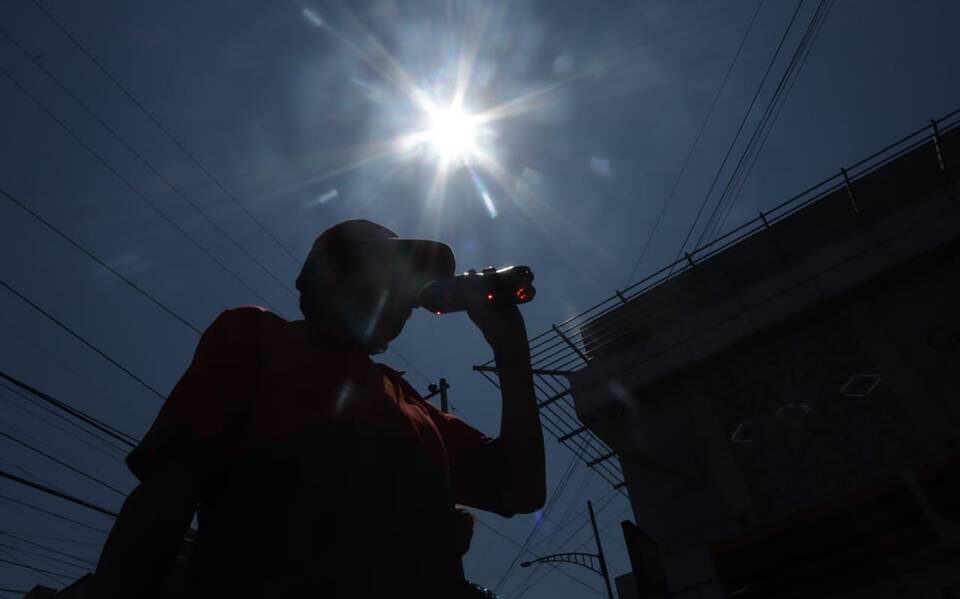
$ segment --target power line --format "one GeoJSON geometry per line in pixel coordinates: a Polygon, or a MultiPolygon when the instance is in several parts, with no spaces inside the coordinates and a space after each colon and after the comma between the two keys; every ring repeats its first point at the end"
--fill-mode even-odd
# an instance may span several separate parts
{"type": "MultiPolygon", "coordinates": [[[[29,470],[8,459],[0,457],[0,462],[8,465],[27,476],[34,479],[39,480],[39,477],[29,470]]],[[[59,487],[56,487],[60,490],[64,490],[59,487]]]]}
{"type": "Polygon", "coordinates": [[[22,562],[0,558],[0,562],[9,564],[30,570],[50,576],[56,577],[70,581],[72,577],[68,575],[40,568],[33,567],[22,562]]]}
{"type": "MultiPolygon", "coordinates": [[[[52,453],[64,456],[64,451],[54,448],[33,436],[11,425],[5,424],[1,425],[5,429],[9,429],[34,443],[38,446],[46,449],[52,453]]],[[[87,463],[74,455],[73,459],[79,466],[83,466],[90,472],[94,472],[105,478],[109,478],[103,471],[87,463]]],[[[24,470],[19,468],[17,469],[24,470]]]]}
{"type": "MultiPolygon", "coordinates": [[[[788,96],[792,89],[827,18],[832,7],[833,1],[821,0],[810,21],[778,85],[739,160],[708,223],[712,223],[715,234],[719,234],[722,230],[743,187],[779,116],[788,96]],[[762,137],[759,146],[756,141],[762,137]],[[723,218],[717,218],[722,212],[723,218]]],[[[709,236],[709,224],[701,233],[696,245],[698,248],[709,236]]]]}
{"type": "Polygon", "coordinates": [[[682,254],[694,230],[723,171],[737,141],[761,92],[766,81],[775,64],[778,57],[799,12],[804,0],[799,0],[771,58],[758,86],[747,108],[735,134],[713,179],[704,197],[674,261],[675,264],[682,254]]]}
{"type": "Polygon", "coordinates": [[[27,539],[19,535],[6,531],[0,530],[0,535],[8,537],[25,544],[36,547],[55,554],[74,559],[78,561],[86,563],[95,568],[95,563],[82,557],[71,554],[27,539]]]}
{"type": "Polygon", "coordinates": [[[197,333],[202,333],[198,328],[148,293],[141,287],[113,268],[75,240],[65,234],[41,216],[4,189],[0,188],[0,194],[29,214],[59,236],[88,256],[104,268],[119,278],[129,286],[173,317],[197,333]]]}
{"type": "MultiPolygon", "coordinates": [[[[18,532],[15,534],[23,537],[34,538],[49,540],[66,543],[76,544],[97,547],[101,547],[102,543],[97,542],[81,541],[72,539],[68,539],[60,537],[56,537],[45,535],[39,535],[34,533],[18,532]]],[[[5,532],[8,534],[14,534],[7,531],[5,532]]]]}
{"type": "MultiPolygon", "coordinates": [[[[75,504],[108,516],[114,518],[118,517],[118,514],[100,506],[75,497],[66,493],[58,491],[42,484],[36,483],[2,470],[0,470],[0,478],[5,478],[12,481],[75,504]]],[[[5,496],[3,497],[9,501],[17,501],[5,496]]],[[[99,532],[107,532],[97,529],[93,529],[99,532]]]]}
{"type": "Polygon", "coordinates": [[[82,147],[89,153],[105,168],[163,219],[182,235],[189,242],[209,258],[242,286],[262,301],[269,307],[276,310],[261,294],[251,287],[221,261],[186,233],[186,231],[162,211],[151,201],[125,178],[98,153],[91,146],[85,142],[57,116],[43,104],[8,71],[0,65],[0,73],[4,74],[18,89],[32,100],[34,104],[56,122],[82,147]]]}
{"type": "MultiPolygon", "coordinates": [[[[0,549],[0,553],[8,558],[13,561],[6,563],[9,563],[30,569],[33,569],[24,562],[20,561],[17,556],[12,555],[11,553],[5,550],[0,549]]],[[[43,572],[44,576],[55,584],[61,584],[61,581],[55,578],[49,573],[43,572]]],[[[68,578],[65,574],[62,578],[68,578]]],[[[36,571],[40,571],[35,569],[34,569],[36,571]]]]}
{"type": "Polygon", "coordinates": [[[102,480],[67,463],[44,451],[33,446],[28,443],[0,430],[0,437],[3,437],[44,457],[68,469],[73,472],[106,488],[126,498],[127,493],[109,484],[102,480]]]}
{"type": "MultiPolygon", "coordinates": [[[[30,403],[89,435],[107,447],[124,454],[125,450],[111,443],[102,437],[42,404],[35,399],[0,381],[0,387],[30,403]]],[[[32,416],[40,421],[111,459],[117,460],[120,456],[108,452],[103,448],[76,434],[32,411],[4,397],[0,396],[4,402],[32,416]]]]}
{"type": "Polygon", "coordinates": [[[0,280],[0,286],[3,286],[6,290],[15,295],[35,310],[45,316],[55,324],[92,350],[105,360],[109,362],[124,372],[131,378],[139,383],[146,389],[158,397],[162,400],[166,400],[166,396],[150,384],[133,373],[124,366],[109,356],[102,350],[95,345],[91,343],[78,333],[63,323],[54,316],[36,304],[29,298],[18,291],[2,280],[0,280]]]}
{"type": "Polygon", "coordinates": [[[0,499],[8,501],[15,504],[50,516],[82,527],[103,534],[109,534],[107,531],[85,523],[57,513],[49,511],[29,503],[24,502],[0,493],[0,499]]]}
{"type": "Polygon", "coordinates": [[[570,517],[580,497],[590,481],[591,470],[585,468],[583,479],[580,486],[575,494],[573,499],[568,503],[568,508],[561,520],[562,521],[567,521],[570,517]]]}
{"type": "Polygon", "coordinates": [[[784,84],[792,78],[797,61],[807,44],[813,24],[817,19],[823,7],[821,0],[797,45],[764,109],[733,170],[724,188],[694,246],[697,249],[720,221],[719,217],[733,201],[733,191],[743,173],[743,167],[756,148],[756,141],[761,134],[767,130],[767,124],[775,106],[779,106],[784,84]]]}
{"type": "MultiPolygon", "coordinates": [[[[539,530],[543,522],[547,520],[547,515],[551,512],[559,497],[565,489],[576,466],[580,460],[580,456],[575,453],[551,495],[544,510],[542,517],[535,525],[524,541],[508,568],[500,578],[494,588],[499,591],[510,577],[519,561],[524,551],[527,551],[527,547],[539,530]]],[[[584,445],[581,441],[581,450],[584,445]]]]}
{"type": "Polygon", "coordinates": [[[760,0],[751,18],[734,55],[724,75],[692,144],[686,156],[669,194],[663,204],[654,225],[649,234],[640,253],[631,270],[625,283],[626,287],[633,278],[653,238],[661,223],[663,217],[676,192],[701,138],[714,111],[736,63],[741,54],[749,35],[766,0],[760,0]]]}
{"type": "Polygon", "coordinates": [[[35,551],[25,549],[3,543],[0,543],[0,548],[3,548],[20,552],[21,555],[27,555],[69,566],[83,570],[87,570],[96,565],[91,562],[86,562],[86,564],[79,564],[59,558],[52,557],[35,551]]]}
{"type": "Polygon", "coordinates": [[[26,383],[1,370],[0,377],[42,400],[90,425],[120,442],[130,447],[135,447],[139,441],[135,437],[110,426],[78,409],[73,407],[26,383]]]}
{"type": "Polygon", "coordinates": [[[98,60],[94,57],[78,39],[68,30],[37,0],[30,1],[103,73],[170,141],[191,160],[196,167],[200,170],[234,203],[267,235],[286,253],[295,264],[299,265],[301,261],[291,250],[260,221],[231,193],[226,188],[133,94],[98,60]]]}
{"type": "MultiPolygon", "coordinates": [[[[583,530],[589,523],[588,510],[583,509],[576,516],[565,523],[559,528],[540,540],[535,544],[534,548],[538,547],[559,534],[565,528],[570,524],[583,518],[581,525],[562,542],[553,544],[554,548],[563,546],[583,530]]],[[[596,512],[598,514],[616,498],[616,489],[611,489],[599,500],[604,502],[596,512]]]]}
{"type": "Polygon", "coordinates": [[[430,379],[418,368],[409,360],[405,357],[394,347],[389,347],[390,351],[396,355],[401,361],[409,367],[424,380],[424,382],[428,384],[432,384],[432,380],[430,379]]]}
{"type": "Polygon", "coordinates": [[[145,157],[121,137],[118,133],[54,75],[46,67],[38,58],[29,52],[14,38],[5,30],[0,27],[0,33],[14,45],[25,57],[29,59],[52,81],[115,139],[141,162],[179,197],[190,206],[208,223],[234,246],[280,285],[289,293],[293,293],[288,284],[281,280],[261,262],[247,250],[232,236],[205,213],[197,204],[192,201],[177,187],[159,172],[145,157]]]}
{"type": "MultiPolygon", "coordinates": [[[[66,332],[122,371],[145,388],[162,400],[166,400],[165,395],[149,384],[94,345],[82,336],[74,331],[47,311],[25,296],[4,281],[0,280],[0,285],[29,305],[53,322],[66,332]]],[[[4,378],[9,378],[4,375],[0,375],[4,378]]]]}

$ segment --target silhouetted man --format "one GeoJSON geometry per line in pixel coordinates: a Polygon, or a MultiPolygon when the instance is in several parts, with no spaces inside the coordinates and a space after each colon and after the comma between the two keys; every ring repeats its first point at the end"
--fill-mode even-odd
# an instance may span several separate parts
{"type": "Polygon", "coordinates": [[[170,569],[195,512],[200,526],[189,581],[191,597],[458,597],[464,588],[460,553],[465,550],[455,502],[509,516],[539,509],[545,496],[543,443],[534,395],[525,325],[517,307],[470,301],[467,312],[493,349],[499,367],[503,401],[500,437],[492,439],[425,402],[400,374],[370,360],[400,333],[425,282],[454,274],[454,256],[449,246],[433,241],[399,239],[392,231],[368,221],[356,220],[338,224],[318,237],[297,281],[304,320],[289,322],[260,307],[242,307],[223,312],[203,334],[192,362],[127,463],[141,482],[128,498],[104,548],[91,597],[150,597],[170,569]]]}

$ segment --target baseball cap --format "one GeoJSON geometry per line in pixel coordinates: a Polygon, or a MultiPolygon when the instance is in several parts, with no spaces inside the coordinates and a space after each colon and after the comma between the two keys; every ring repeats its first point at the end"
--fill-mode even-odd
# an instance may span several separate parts
{"type": "Polygon", "coordinates": [[[359,255],[365,252],[386,252],[404,262],[411,273],[423,275],[426,280],[434,280],[453,276],[455,269],[455,257],[452,249],[446,244],[430,240],[400,238],[396,233],[384,226],[362,219],[355,219],[340,223],[326,230],[317,237],[308,255],[303,268],[296,282],[297,289],[303,291],[305,278],[312,269],[312,265],[327,252],[344,249],[355,252],[359,255]]]}

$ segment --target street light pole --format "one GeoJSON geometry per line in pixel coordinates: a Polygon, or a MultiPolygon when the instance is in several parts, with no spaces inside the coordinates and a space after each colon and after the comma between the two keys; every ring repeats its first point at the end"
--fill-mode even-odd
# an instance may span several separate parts
{"type": "Polygon", "coordinates": [[[588,508],[591,522],[597,546],[597,555],[601,570],[606,586],[607,594],[609,599],[614,599],[613,593],[608,570],[601,543],[595,517],[594,511],[592,506],[592,502],[588,500],[588,508]]]}
{"type": "Polygon", "coordinates": [[[614,599],[612,587],[606,562],[601,544],[592,503],[588,501],[589,514],[597,546],[597,553],[565,552],[539,557],[533,560],[521,562],[520,566],[526,568],[541,563],[561,562],[574,564],[587,568],[603,577],[606,587],[608,599],[614,599]]]}

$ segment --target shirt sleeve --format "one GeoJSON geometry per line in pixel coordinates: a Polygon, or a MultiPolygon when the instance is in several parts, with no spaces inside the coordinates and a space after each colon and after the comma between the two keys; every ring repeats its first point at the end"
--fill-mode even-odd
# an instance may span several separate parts
{"type": "Polygon", "coordinates": [[[455,502],[508,516],[513,514],[503,508],[502,497],[505,457],[498,439],[492,439],[455,416],[446,414],[424,401],[430,414],[442,437],[447,451],[450,468],[450,475],[455,502]]]}
{"type": "Polygon", "coordinates": [[[248,404],[248,396],[253,393],[259,359],[259,335],[263,310],[255,307],[243,307],[223,312],[202,335],[191,364],[176,385],[140,444],[128,456],[125,461],[132,472],[141,482],[158,470],[170,465],[181,466],[201,481],[222,465],[224,460],[238,446],[244,409],[248,404]]]}

